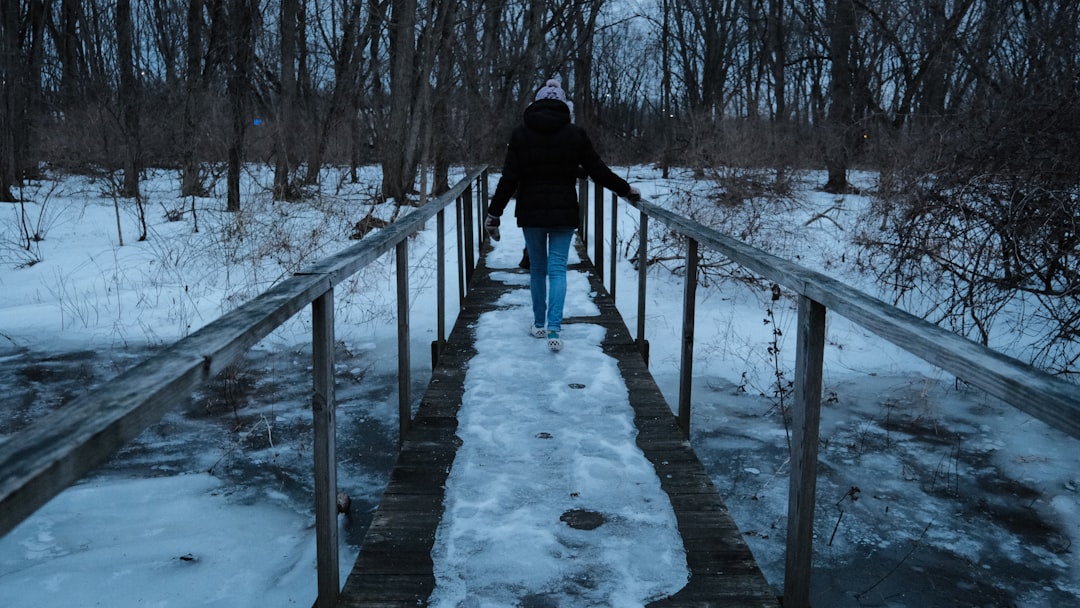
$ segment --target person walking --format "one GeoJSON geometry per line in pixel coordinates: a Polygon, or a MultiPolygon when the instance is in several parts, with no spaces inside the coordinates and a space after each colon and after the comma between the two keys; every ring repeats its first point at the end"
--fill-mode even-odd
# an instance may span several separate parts
{"type": "Polygon", "coordinates": [[[524,234],[529,263],[533,319],[529,332],[534,338],[546,338],[550,351],[557,352],[564,346],[560,336],[566,290],[566,274],[568,254],[574,232],[580,221],[576,182],[580,169],[605,188],[628,200],[640,201],[640,192],[614,173],[599,156],[585,130],[572,122],[569,102],[559,82],[551,79],[537,91],[533,102],[524,110],[523,121],[511,134],[501,175],[490,201],[484,229],[493,240],[499,240],[501,217],[511,197],[516,194],[515,217],[524,234]]]}

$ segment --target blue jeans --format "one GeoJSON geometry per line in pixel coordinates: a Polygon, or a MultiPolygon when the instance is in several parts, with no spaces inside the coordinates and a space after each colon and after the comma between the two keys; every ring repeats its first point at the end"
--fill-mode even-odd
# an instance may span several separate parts
{"type": "Polygon", "coordinates": [[[525,227],[523,231],[530,260],[530,287],[535,327],[545,327],[550,331],[560,332],[566,292],[566,276],[568,253],[574,232],[574,228],[547,228],[525,227]]]}

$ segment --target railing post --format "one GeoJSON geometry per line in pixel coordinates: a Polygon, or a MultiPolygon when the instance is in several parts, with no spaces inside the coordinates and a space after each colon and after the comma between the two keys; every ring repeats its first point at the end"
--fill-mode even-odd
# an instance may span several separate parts
{"type": "Polygon", "coordinates": [[[399,445],[403,443],[411,423],[411,394],[409,328],[408,267],[408,240],[407,238],[396,245],[397,289],[398,371],[399,407],[399,445]]]}
{"type": "Polygon", "coordinates": [[[478,191],[481,203],[482,218],[486,218],[488,211],[488,204],[489,198],[488,194],[487,171],[484,171],[475,179],[478,186],[478,191]]]}
{"type": "Polygon", "coordinates": [[[477,255],[479,255],[480,247],[485,234],[484,224],[486,217],[482,209],[485,205],[481,200],[478,190],[474,188],[474,184],[470,184],[465,193],[471,206],[473,206],[476,212],[475,219],[475,242],[477,255]]]}
{"type": "Polygon", "coordinates": [[[603,211],[604,199],[604,189],[599,183],[595,183],[594,192],[594,199],[595,211],[593,236],[594,242],[594,256],[593,263],[602,284],[604,279],[603,250],[603,225],[604,215],[603,211]]]}
{"type": "Polygon", "coordinates": [[[649,361],[649,349],[648,342],[645,337],[646,292],[647,272],[648,226],[649,222],[648,215],[642,210],[639,221],[639,247],[637,255],[638,272],[637,317],[637,330],[636,339],[639,350],[647,368],[649,361]]]}
{"type": "Polygon", "coordinates": [[[613,302],[617,302],[616,295],[617,261],[618,257],[617,242],[617,215],[618,197],[613,191],[611,194],[611,231],[610,272],[610,292],[613,302]]]}
{"type": "Polygon", "coordinates": [[[462,208],[464,216],[463,221],[464,227],[463,237],[465,256],[465,276],[466,284],[471,283],[474,266],[474,217],[472,188],[471,185],[464,190],[462,201],[462,208]]]}
{"type": "Polygon", "coordinates": [[[579,178],[578,183],[579,222],[579,232],[582,243],[587,243],[588,239],[588,180],[584,178],[579,178]]]}
{"type": "Polygon", "coordinates": [[[821,398],[822,368],[825,339],[825,323],[826,311],[824,306],[800,294],[798,306],[795,388],[792,433],[791,473],[789,491],[788,521],[783,606],[793,608],[807,608],[809,605],[813,536],[821,398]]]}
{"type": "Polygon", "coordinates": [[[437,243],[436,247],[437,251],[436,260],[437,267],[436,271],[437,323],[437,332],[436,339],[432,346],[432,368],[434,369],[445,344],[446,330],[446,277],[445,266],[446,260],[445,209],[440,209],[436,216],[437,243]]]}
{"type": "Polygon", "coordinates": [[[461,197],[457,197],[455,205],[456,213],[456,242],[458,266],[458,278],[459,306],[464,302],[468,276],[472,276],[466,270],[464,255],[465,245],[464,233],[463,202],[461,197]]]}
{"type": "Polygon", "coordinates": [[[678,423],[685,437],[689,438],[690,432],[692,379],[696,299],[698,258],[698,242],[691,238],[687,237],[686,270],[686,279],[684,293],[681,351],[678,414],[678,423]]]}
{"type": "Polygon", "coordinates": [[[318,595],[316,604],[318,608],[327,608],[336,604],[339,592],[339,566],[337,512],[335,392],[334,387],[334,327],[333,292],[332,288],[312,302],[313,378],[312,408],[314,441],[314,468],[318,595]]]}

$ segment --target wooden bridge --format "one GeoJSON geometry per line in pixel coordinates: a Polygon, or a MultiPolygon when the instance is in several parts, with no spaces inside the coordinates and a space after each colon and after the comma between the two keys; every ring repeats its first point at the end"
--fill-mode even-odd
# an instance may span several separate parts
{"type": "MultiPolygon", "coordinates": [[[[513,287],[492,278],[492,270],[482,259],[472,280],[463,308],[435,367],[432,381],[404,438],[399,459],[366,536],[357,561],[344,586],[338,605],[351,607],[424,606],[436,583],[431,552],[443,512],[445,485],[458,448],[458,413],[465,391],[465,374],[476,353],[475,332],[480,315],[498,309],[500,299],[513,287]]],[[[602,351],[616,360],[627,387],[637,433],[636,445],[651,463],[674,512],[685,551],[689,577],[686,586],[668,598],[655,601],[649,606],[779,606],[776,595],[770,588],[704,468],[695,455],[646,366],[639,349],[583,249],[579,245],[580,261],[569,268],[587,273],[600,316],[569,318],[565,327],[585,323],[605,327],[602,351]]],[[[549,357],[575,359],[577,348],[573,343],[556,355],[547,352],[542,342],[534,340],[538,367],[549,357]]],[[[507,340],[531,340],[525,331],[531,312],[519,312],[522,322],[508,330],[507,340]]],[[[563,592],[572,596],[581,583],[564,581],[563,592]]],[[[521,567],[527,568],[531,547],[522,547],[521,567]]],[[[513,396],[517,384],[509,377],[502,390],[513,396]]],[[[552,529],[571,525],[554,517],[549,523],[552,529]]],[[[583,367],[586,363],[569,362],[567,367],[583,367]]],[[[607,534],[604,525],[590,533],[607,534]]],[[[596,437],[597,442],[613,441],[612,437],[596,437]]]]}
{"type": "MultiPolygon", "coordinates": [[[[472,331],[480,314],[494,310],[501,290],[479,256],[488,182],[486,168],[469,172],[448,192],[355,245],[295,275],[88,394],[34,423],[0,445],[0,534],[5,534],[152,424],[292,316],[310,307],[312,323],[312,401],[318,606],[413,606],[425,603],[436,582],[432,550],[444,502],[443,489],[459,446],[455,434],[464,392],[463,371],[473,353],[472,331]],[[392,250],[397,274],[399,408],[402,452],[353,572],[342,589],[339,573],[334,375],[334,286],[392,250]],[[438,364],[416,417],[411,413],[408,237],[436,218],[438,329],[432,352],[438,364]],[[455,329],[446,338],[446,260],[447,210],[454,214],[460,312],[455,329]]],[[[622,324],[601,281],[606,242],[617,243],[615,221],[604,222],[605,193],[597,187],[590,207],[584,182],[579,192],[586,211],[579,234],[592,246],[590,278],[600,316],[567,321],[603,325],[602,351],[616,360],[627,385],[637,447],[650,463],[673,512],[685,555],[687,583],[651,606],[761,606],[778,604],[687,441],[692,400],[694,324],[699,247],[706,247],[797,296],[798,310],[783,606],[793,608],[809,607],[826,310],[837,314],[1071,436],[1080,438],[1080,401],[1075,386],[931,324],[814,271],[766,253],[644,201],[632,204],[640,211],[639,244],[646,251],[651,218],[687,242],[677,415],[673,417],[648,373],[645,322],[646,264],[639,264],[637,328],[632,333],[622,324]]],[[[554,605],[541,599],[521,605],[554,605]]],[[[615,291],[613,271],[606,282],[615,291]]],[[[574,357],[572,346],[560,356],[574,357]]]]}

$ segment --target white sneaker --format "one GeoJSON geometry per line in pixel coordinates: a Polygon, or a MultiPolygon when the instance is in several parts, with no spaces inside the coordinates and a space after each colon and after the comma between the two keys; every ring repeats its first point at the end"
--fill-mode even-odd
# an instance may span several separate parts
{"type": "Polygon", "coordinates": [[[542,339],[547,337],[547,332],[545,328],[541,327],[534,326],[530,326],[530,335],[535,338],[542,339]]]}
{"type": "Polygon", "coordinates": [[[558,332],[550,331],[547,333],[548,345],[549,349],[553,352],[560,352],[563,346],[563,343],[559,336],[558,332]]]}

